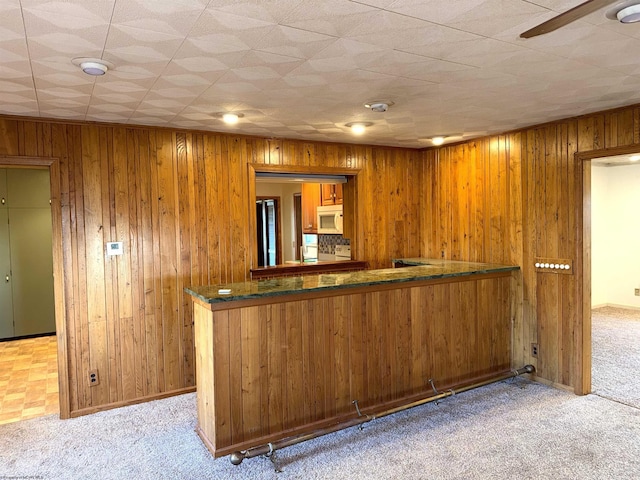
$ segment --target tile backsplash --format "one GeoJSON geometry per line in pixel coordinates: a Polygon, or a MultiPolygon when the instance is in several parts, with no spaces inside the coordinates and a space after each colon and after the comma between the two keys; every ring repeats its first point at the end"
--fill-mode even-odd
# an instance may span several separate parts
{"type": "Polygon", "coordinates": [[[335,245],[350,245],[350,240],[346,238],[341,235],[330,234],[326,235],[320,234],[318,237],[318,253],[329,254],[335,254],[335,245]]]}

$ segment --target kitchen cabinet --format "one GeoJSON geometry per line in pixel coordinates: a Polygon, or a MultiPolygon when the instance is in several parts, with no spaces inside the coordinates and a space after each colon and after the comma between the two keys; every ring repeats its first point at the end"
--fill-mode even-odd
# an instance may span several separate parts
{"type": "Polygon", "coordinates": [[[343,204],[343,188],[342,184],[322,184],[322,205],[338,205],[343,204]]]}
{"type": "Polygon", "coordinates": [[[321,203],[321,185],[317,183],[303,183],[301,192],[302,220],[302,232],[306,234],[317,234],[317,218],[316,209],[321,203]]]}

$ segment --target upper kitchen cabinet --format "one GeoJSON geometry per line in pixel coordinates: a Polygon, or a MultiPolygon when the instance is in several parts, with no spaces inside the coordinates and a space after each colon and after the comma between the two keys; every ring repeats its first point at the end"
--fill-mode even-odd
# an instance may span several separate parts
{"type": "Polygon", "coordinates": [[[343,204],[343,188],[342,184],[322,184],[322,205],[338,205],[343,204]]]}
{"type": "Polygon", "coordinates": [[[302,215],[302,231],[306,234],[317,234],[317,214],[316,209],[321,203],[321,185],[317,183],[303,183],[301,193],[302,215]]]}

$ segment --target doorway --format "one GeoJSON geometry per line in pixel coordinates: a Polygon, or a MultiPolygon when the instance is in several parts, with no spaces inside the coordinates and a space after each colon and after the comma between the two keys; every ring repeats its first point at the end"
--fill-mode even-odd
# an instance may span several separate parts
{"type": "MultiPolygon", "coordinates": [[[[58,410],[61,419],[70,418],[71,414],[69,378],[68,354],[65,315],[65,302],[64,298],[65,286],[63,245],[63,220],[61,198],[61,184],[60,159],[53,157],[5,156],[0,154],[0,168],[43,168],[49,170],[50,184],[50,200],[53,266],[55,336],[47,338],[52,342],[56,354],[58,394],[50,394],[58,398],[58,410]]],[[[50,380],[50,383],[55,384],[56,380],[50,380]]]]}
{"type": "Polygon", "coordinates": [[[256,214],[258,257],[258,266],[263,267],[274,266],[282,263],[281,232],[280,211],[280,197],[257,197],[256,202],[256,214]]]}
{"type": "Polygon", "coordinates": [[[0,423],[6,423],[59,412],[59,399],[53,270],[52,224],[50,174],[49,169],[45,167],[28,168],[2,167],[0,173],[0,347],[2,361],[2,371],[0,379],[0,423]]]}
{"type": "Polygon", "coordinates": [[[640,224],[635,221],[637,207],[640,203],[640,164],[631,160],[633,156],[627,154],[591,159],[590,189],[591,199],[590,211],[591,229],[591,323],[592,393],[613,400],[640,408],[639,382],[636,373],[640,365],[640,297],[640,254],[637,249],[637,239],[640,234],[640,224]]]}
{"type": "Polygon", "coordinates": [[[49,169],[0,168],[0,340],[14,339],[40,335],[55,335],[52,236],[50,186],[49,169]]]}

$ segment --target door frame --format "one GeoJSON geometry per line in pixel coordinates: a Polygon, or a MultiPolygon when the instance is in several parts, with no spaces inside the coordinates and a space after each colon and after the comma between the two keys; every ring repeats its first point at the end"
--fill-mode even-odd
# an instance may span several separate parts
{"type": "Polygon", "coordinates": [[[55,319],[57,347],[60,419],[70,418],[70,393],[68,359],[68,338],[65,311],[65,282],[63,264],[62,217],[60,170],[60,162],[58,158],[51,157],[13,156],[0,155],[0,167],[12,167],[21,168],[44,167],[49,168],[52,223],[53,282],[54,283],[55,319]]]}
{"type": "Polygon", "coordinates": [[[576,329],[577,339],[576,364],[577,380],[574,393],[582,395],[591,393],[592,381],[592,351],[591,288],[591,160],[601,157],[620,155],[628,155],[640,152],[640,144],[621,146],[575,153],[575,157],[578,167],[578,171],[582,171],[579,197],[582,201],[582,228],[578,231],[579,241],[582,245],[579,251],[582,255],[582,283],[576,287],[581,289],[582,305],[581,304],[582,314],[578,319],[579,324],[576,329]]]}

